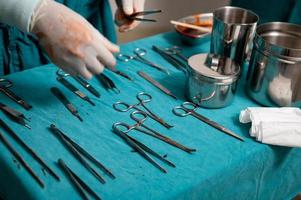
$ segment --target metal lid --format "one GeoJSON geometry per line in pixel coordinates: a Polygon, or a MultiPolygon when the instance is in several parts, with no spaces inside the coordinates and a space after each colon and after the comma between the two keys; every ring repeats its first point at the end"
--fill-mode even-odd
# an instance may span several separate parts
{"type": "Polygon", "coordinates": [[[233,61],[232,59],[225,57],[219,56],[219,55],[203,53],[204,54],[198,54],[193,56],[189,58],[188,62],[190,67],[190,72],[194,75],[198,75],[204,78],[208,81],[218,83],[231,83],[237,80],[240,74],[240,66],[233,61]]]}
{"type": "Polygon", "coordinates": [[[256,48],[264,54],[268,56],[273,56],[278,57],[284,60],[293,61],[301,61],[301,26],[299,25],[281,22],[272,22],[270,23],[263,24],[257,27],[256,32],[256,36],[254,42],[256,48]]]}

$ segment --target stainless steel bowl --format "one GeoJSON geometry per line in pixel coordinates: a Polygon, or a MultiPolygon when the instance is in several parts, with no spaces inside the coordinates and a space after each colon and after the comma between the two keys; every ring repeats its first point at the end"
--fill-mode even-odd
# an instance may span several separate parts
{"type": "Polygon", "coordinates": [[[237,81],[240,75],[240,67],[231,59],[226,57],[222,57],[218,55],[210,54],[198,54],[189,58],[189,66],[190,66],[186,84],[186,97],[191,101],[201,106],[209,108],[219,108],[227,106],[231,103],[236,90],[237,81]]]}
{"type": "Polygon", "coordinates": [[[273,23],[268,23],[258,26],[254,42],[254,46],[251,57],[247,79],[247,90],[249,95],[256,101],[265,106],[288,106],[301,107],[301,26],[293,24],[278,22],[271,22],[273,23]]]}
{"type": "MultiPolygon", "coordinates": [[[[175,25],[175,29],[176,31],[179,35],[181,39],[182,43],[186,44],[187,45],[198,45],[210,39],[211,32],[209,33],[205,33],[197,30],[186,28],[179,26],[175,25]]],[[[178,21],[191,24],[198,25],[202,23],[206,23],[210,27],[212,27],[213,21],[213,14],[211,13],[203,13],[205,14],[200,14],[188,16],[177,20],[178,21]]]]}

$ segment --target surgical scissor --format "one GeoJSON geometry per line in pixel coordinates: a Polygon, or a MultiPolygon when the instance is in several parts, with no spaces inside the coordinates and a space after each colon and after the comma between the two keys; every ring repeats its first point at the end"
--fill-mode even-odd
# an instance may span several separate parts
{"type": "Polygon", "coordinates": [[[145,125],[144,122],[148,117],[146,113],[144,112],[139,111],[135,111],[130,114],[131,119],[132,119],[137,123],[133,126],[126,125],[129,131],[128,132],[133,129],[150,136],[160,140],[170,145],[180,149],[188,153],[191,153],[197,151],[194,149],[186,147],[183,145],[163,135],[151,128],[145,125]]]}
{"type": "Polygon", "coordinates": [[[187,74],[187,69],[186,63],[184,63],[180,60],[178,59],[174,56],[175,52],[175,50],[169,50],[167,51],[160,48],[154,45],[153,44],[152,49],[156,52],[167,61],[173,66],[177,69],[181,71],[186,74],[187,74]]]}
{"type": "Polygon", "coordinates": [[[0,92],[1,92],[14,101],[18,104],[20,105],[27,110],[29,110],[33,107],[31,105],[26,102],[26,101],[22,99],[10,90],[9,88],[12,87],[13,83],[10,81],[6,79],[2,78],[0,78],[0,92]]]}
{"type": "MultiPolygon", "coordinates": [[[[99,98],[100,97],[100,93],[88,82],[81,77],[79,76],[72,76],[72,78],[73,78],[88,91],[95,96],[99,98]]],[[[69,74],[64,72],[64,71],[60,69],[55,73],[60,77],[67,77],[72,75],[69,74]]]]}
{"type": "Polygon", "coordinates": [[[173,47],[165,48],[164,51],[171,55],[175,55],[176,56],[182,60],[186,62],[188,62],[188,58],[182,54],[182,50],[181,47],[175,46],[171,46],[173,47]]]}
{"type": "Polygon", "coordinates": [[[187,117],[185,116],[191,115],[196,118],[213,127],[235,138],[239,140],[244,141],[244,139],[236,134],[230,130],[221,125],[214,121],[213,121],[198,113],[196,111],[198,107],[196,104],[189,102],[184,102],[184,103],[179,106],[178,106],[173,109],[173,113],[178,116],[183,117],[187,117]]]}
{"type": "Polygon", "coordinates": [[[143,92],[141,92],[137,94],[136,97],[138,101],[136,104],[131,104],[133,105],[120,101],[119,101],[113,104],[113,108],[117,111],[122,112],[126,112],[133,109],[139,111],[144,112],[148,115],[147,116],[153,119],[165,127],[169,129],[173,127],[174,126],[170,125],[163,120],[163,119],[159,117],[155,114],[148,108],[144,105],[152,100],[152,96],[150,94],[143,92]],[[141,106],[145,111],[144,111],[139,107],[141,106]]]}
{"type": "Polygon", "coordinates": [[[141,48],[136,48],[134,51],[134,55],[118,54],[117,57],[118,60],[125,62],[129,62],[131,60],[135,60],[150,66],[156,69],[169,75],[171,73],[168,70],[150,61],[143,57],[147,54],[147,51],[145,49],[141,48]]]}
{"type": "Polygon", "coordinates": [[[126,141],[126,143],[130,146],[135,150],[144,158],[157,168],[163,172],[165,173],[168,172],[147,154],[149,154],[155,157],[169,165],[169,166],[176,167],[173,163],[168,160],[151,149],[145,145],[134,138],[128,135],[129,132],[134,129],[139,130],[139,126],[144,122],[146,118],[139,120],[135,125],[131,126],[125,123],[121,122],[114,123],[112,127],[114,133],[115,133],[119,136],[126,141]]]}

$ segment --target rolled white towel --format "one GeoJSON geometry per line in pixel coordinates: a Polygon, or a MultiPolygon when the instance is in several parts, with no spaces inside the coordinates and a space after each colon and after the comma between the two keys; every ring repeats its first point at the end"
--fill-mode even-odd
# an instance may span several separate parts
{"type": "Polygon", "coordinates": [[[250,130],[250,136],[255,137],[259,141],[263,143],[283,146],[296,147],[301,147],[301,110],[298,108],[285,107],[281,108],[267,108],[255,107],[251,107],[241,111],[239,118],[241,123],[252,123],[250,130]]]}

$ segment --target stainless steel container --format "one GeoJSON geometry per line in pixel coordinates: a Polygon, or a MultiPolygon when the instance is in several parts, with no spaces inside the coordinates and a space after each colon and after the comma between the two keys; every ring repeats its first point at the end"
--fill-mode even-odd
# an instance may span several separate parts
{"type": "Polygon", "coordinates": [[[199,54],[193,56],[189,58],[188,62],[190,67],[189,70],[186,85],[186,97],[191,101],[201,106],[209,108],[219,108],[227,106],[231,103],[236,90],[237,80],[240,74],[240,67],[232,59],[211,54],[199,54]]]}
{"type": "Polygon", "coordinates": [[[256,26],[259,18],[256,14],[251,11],[242,8],[226,6],[218,9],[213,12],[214,21],[213,26],[211,41],[211,53],[229,57],[242,67],[248,55],[250,55],[252,46],[252,41],[254,37],[256,26]]]}
{"type": "Polygon", "coordinates": [[[256,101],[265,106],[288,106],[301,107],[301,26],[287,23],[273,22],[258,26],[254,42],[254,46],[249,66],[249,70],[247,76],[247,90],[250,96],[256,101]]]}

